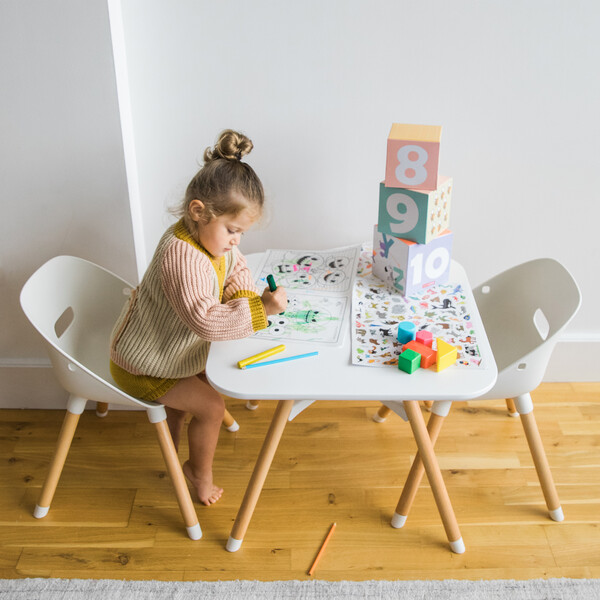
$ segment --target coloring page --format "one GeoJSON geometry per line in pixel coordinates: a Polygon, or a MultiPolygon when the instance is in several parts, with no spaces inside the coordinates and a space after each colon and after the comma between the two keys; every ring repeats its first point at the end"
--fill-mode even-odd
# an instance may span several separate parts
{"type": "Polygon", "coordinates": [[[267,285],[266,278],[271,273],[274,277],[276,284],[286,288],[288,299],[288,306],[285,312],[279,315],[269,317],[269,327],[254,334],[255,337],[281,341],[287,340],[339,345],[343,342],[343,337],[347,329],[353,282],[356,271],[360,250],[358,246],[321,251],[293,250],[268,250],[262,263],[257,271],[256,282],[260,290],[267,285]]]}
{"type": "Polygon", "coordinates": [[[352,303],[352,364],[368,366],[397,366],[401,345],[396,339],[398,323],[405,320],[413,322],[419,330],[429,330],[435,338],[439,337],[458,348],[457,366],[476,367],[480,365],[481,358],[474,330],[471,326],[465,295],[460,285],[444,284],[433,285],[424,292],[404,297],[392,289],[372,273],[372,247],[364,243],[360,257],[354,287],[352,303]]]}

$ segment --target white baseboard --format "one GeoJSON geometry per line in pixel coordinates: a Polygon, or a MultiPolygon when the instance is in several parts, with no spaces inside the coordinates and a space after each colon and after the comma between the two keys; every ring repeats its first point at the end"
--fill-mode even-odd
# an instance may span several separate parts
{"type": "MultiPolygon", "coordinates": [[[[54,376],[49,361],[44,359],[0,359],[0,409],[18,408],[23,409],[65,409],[68,395],[60,386],[54,376]]],[[[600,340],[593,339],[567,338],[558,343],[549,362],[544,381],[551,382],[559,382],[600,381],[600,340]]],[[[88,408],[94,408],[91,404],[88,408]]]]}

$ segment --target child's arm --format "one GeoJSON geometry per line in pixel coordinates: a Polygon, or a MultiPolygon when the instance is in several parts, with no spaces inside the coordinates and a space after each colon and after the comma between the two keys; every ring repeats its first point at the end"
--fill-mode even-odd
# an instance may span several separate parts
{"type": "MultiPolygon", "coordinates": [[[[253,276],[248,267],[245,257],[236,248],[236,263],[230,275],[224,285],[223,302],[240,297],[252,297],[258,294],[258,290],[254,282],[253,276]]],[[[265,288],[261,297],[267,316],[280,313],[286,309],[287,305],[287,297],[284,288],[278,287],[275,291],[271,292],[269,288],[265,288]]]]}
{"type": "Polygon", "coordinates": [[[187,326],[199,336],[209,341],[240,339],[268,326],[265,309],[262,300],[254,290],[244,290],[239,287],[235,292],[236,297],[224,303],[220,303],[214,296],[214,270],[207,257],[196,250],[189,243],[176,241],[165,250],[163,257],[160,276],[163,290],[171,307],[187,326]]]}
{"type": "Polygon", "coordinates": [[[239,296],[240,292],[248,292],[259,296],[259,291],[255,283],[251,272],[247,265],[246,257],[238,250],[234,249],[236,260],[234,267],[229,276],[224,283],[222,302],[227,302],[233,298],[239,296]]]}

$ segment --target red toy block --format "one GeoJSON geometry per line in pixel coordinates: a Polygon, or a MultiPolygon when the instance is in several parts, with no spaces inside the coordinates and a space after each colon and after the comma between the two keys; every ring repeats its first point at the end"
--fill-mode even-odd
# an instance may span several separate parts
{"type": "Polygon", "coordinates": [[[403,346],[403,350],[410,349],[416,352],[421,355],[421,360],[420,364],[421,368],[427,368],[436,363],[437,352],[431,348],[415,340],[410,342],[409,342],[403,346]]]}
{"type": "Polygon", "coordinates": [[[432,333],[426,330],[421,330],[416,333],[416,338],[415,336],[416,341],[430,348],[432,347],[433,343],[433,337],[432,333]]]}

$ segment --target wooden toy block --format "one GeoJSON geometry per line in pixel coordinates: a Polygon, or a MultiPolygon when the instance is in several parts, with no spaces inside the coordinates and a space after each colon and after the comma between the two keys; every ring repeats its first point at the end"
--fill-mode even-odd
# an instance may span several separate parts
{"type": "Polygon", "coordinates": [[[401,370],[411,374],[416,371],[420,367],[421,359],[421,355],[413,350],[407,349],[402,352],[399,356],[398,361],[398,368],[401,370]]]}
{"type": "Polygon", "coordinates": [[[405,344],[415,339],[416,333],[416,325],[409,321],[404,321],[398,324],[397,339],[401,344],[405,344]]]}
{"type": "Polygon", "coordinates": [[[432,365],[436,363],[436,351],[431,348],[415,340],[414,340],[404,345],[403,350],[409,349],[414,351],[421,355],[420,368],[428,368],[432,365]]]}
{"type": "Polygon", "coordinates": [[[393,123],[387,141],[387,151],[385,185],[389,187],[408,188],[426,190],[435,190],[438,186],[438,175],[439,153],[442,126],[403,124],[393,123]]]}
{"type": "Polygon", "coordinates": [[[432,333],[426,330],[421,330],[416,333],[415,337],[416,341],[432,349],[433,341],[433,337],[432,333]]]}
{"type": "Polygon", "coordinates": [[[439,187],[433,191],[423,191],[390,187],[380,184],[378,221],[379,232],[424,244],[428,243],[448,228],[450,220],[450,208],[453,183],[452,177],[440,177],[439,187]]]}
{"type": "Polygon", "coordinates": [[[454,364],[456,361],[458,354],[457,348],[447,343],[441,338],[436,338],[437,348],[437,370],[438,372],[454,364]]]}
{"type": "Polygon", "coordinates": [[[451,231],[447,230],[427,244],[421,244],[388,235],[380,232],[375,225],[373,241],[373,273],[404,296],[420,292],[436,283],[445,283],[449,276],[453,235],[451,231]]]}

